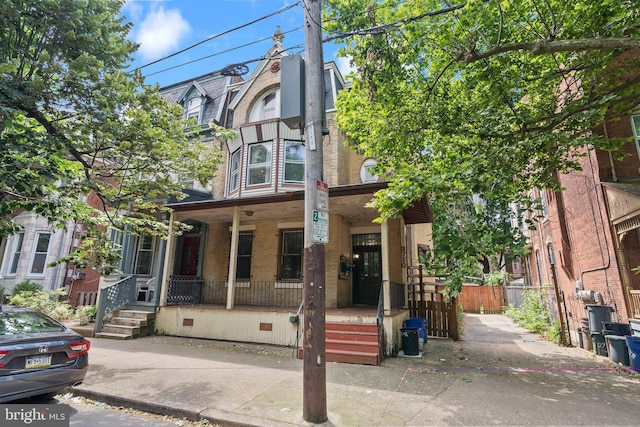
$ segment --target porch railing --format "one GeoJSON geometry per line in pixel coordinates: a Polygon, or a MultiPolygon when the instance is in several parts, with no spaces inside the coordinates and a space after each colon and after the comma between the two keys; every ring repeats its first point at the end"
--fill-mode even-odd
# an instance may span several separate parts
{"type": "Polygon", "coordinates": [[[170,279],[167,294],[167,305],[174,305],[189,304],[191,305],[200,304],[204,280],[196,277],[188,277],[172,276],[170,279]]]}
{"type": "Polygon", "coordinates": [[[110,285],[99,290],[98,305],[95,326],[95,332],[101,332],[104,318],[118,309],[136,301],[136,277],[132,275],[124,278],[110,285]]]}
{"type": "Polygon", "coordinates": [[[629,292],[631,297],[633,314],[634,318],[640,318],[640,290],[630,290],[629,292]]]}
{"type": "MultiPolygon", "coordinates": [[[[256,306],[269,308],[288,307],[298,307],[303,298],[303,292],[302,283],[294,282],[262,281],[249,281],[243,282],[235,282],[233,305],[256,306]]],[[[195,278],[174,277],[170,279],[167,305],[194,304],[227,305],[228,283],[224,281],[217,281],[203,280],[195,278]]]]}
{"type": "Polygon", "coordinates": [[[390,282],[390,294],[391,302],[390,309],[396,308],[400,308],[405,307],[405,285],[401,283],[390,282]]]}

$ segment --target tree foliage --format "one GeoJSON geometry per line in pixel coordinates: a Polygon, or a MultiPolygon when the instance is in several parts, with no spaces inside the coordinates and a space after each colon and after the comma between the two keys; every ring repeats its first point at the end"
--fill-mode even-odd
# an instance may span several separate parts
{"type": "MultiPolygon", "coordinates": [[[[533,188],[556,188],[555,174],[578,169],[578,157],[585,146],[615,151],[624,141],[608,139],[590,132],[597,123],[618,120],[638,107],[640,82],[640,3],[628,0],[574,0],[518,1],[472,0],[458,4],[428,0],[385,1],[353,0],[325,0],[325,28],[331,37],[347,43],[340,53],[351,58],[356,69],[352,90],[340,92],[338,126],[346,132],[350,144],[361,153],[377,157],[380,172],[392,178],[389,188],[379,193],[374,204],[385,217],[393,217],[427,192],[439,216],[434,232],[451,236],[457,220],[453,206],[476,195],[505,209],[511,200],[533,205],[521,197],[533,188]]],[[[478,258],[478,251],[467,245],[466,258],[478,258]]],[[[502,233],[487,222],[484,233],[502,233]]],[[[508,208],[500,214],[510,216],[508,208]]],[[[460,233],[457,240],[466,240],[460,233]]]]}
{"type": "Polygon", "coordinates": [[[123,0],[6,0],[0,10],[0,181],[0,238],[18,231],[12,220],[19,212],[35,212],[59,227],[71,220],[81,222],[89,229],[83,249],[74,255],[76,261],[83,259],[98,267],[107,259],[107,270],[113,267],[114,255],[105,244],[107,226],[131,232],[165,236],[170,228],[159,213],[167,210],[158,203],[171,196],[182,197],[180,178],[195,178],[204,183],[214,175],[220,159],[220,150],[184,133],[186,122],[180,107],[169,104],[158,94],[158,88],[147,85],[139,72],[124,73],[137,46],[126,38],[130,27],[119,15],[123,0]],[[85,202],[87,194],[95,199],[91,206],[85,202]]]}

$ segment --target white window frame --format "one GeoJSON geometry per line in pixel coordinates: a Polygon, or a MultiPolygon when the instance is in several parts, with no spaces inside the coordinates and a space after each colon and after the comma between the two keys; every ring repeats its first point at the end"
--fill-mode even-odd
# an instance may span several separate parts
{"type": "Polygon", "coordinates": [[[252,107],[249,118],[249,122],[255,122],[273,119],[280,117],[280,89],[279,88],[270,91],[262,95],[256,103],[252,107]],[[265,109],[265,101],[273,95],[273,108],[265,109]]]}
{"type": "Polygon", "coordinates": [[[52,234],[47,232],[37,232],[34,240],[34,244],[32,252],[31,260],[29,266],[29,271],[28,275],[35,276],[44,276],[47,265],[48,252],[51,244],[51,240],[52,234]],[[47,246],[46,251],[38,251],[38,248],[40,241],[41,236],[48,236],[47,246]],[[35,264],[36,262],[36,258],[40,259],[44,255],[44,260],[42,264],[42,271],[34,271],[35,264]]]}
{"type": "Polygon", "coordinates": [[[246,183],[247,187],[252,186],[267,185],[271,183],[272,164],[273,154],[273,144],[270,140],[269,142],[262,142],[248,145],[248,155],[246,179],[246,183]],[[252,163],[252,150],[258,147],[267,147],[268,151],[268,159],[263,162],[256,163],[252,163]],[[254,170],[262,169],[266,167],[264,182],[252,182],[251,177],[251,172],[254,170]]]}
{"type": "Polygon", "coordinates": [[[360,172],[361,183],[377,182],[379,178],[378,176],[371,173],[371,169],[377,165],[377,161],[372,158],[367,158],[362,164],[360,172]]]}
{"type": "Polygon", "coordinates": [[[637,151],[638,156],[640,159],[640,115],[631,115],[630,120],[632,129],[635,139],[635,143],[637,151]]]}
{"type": "Polygon", "coordinates": [[[286,139],[284,147],[284,170],[283,181],[286,183],[305,183],[305,169],[306,148],[303,142],[299,141],[287,140],[286,139]],[[295,166],[299,165],[303,165],[303,174],[301,180],[295,180],[287,179],[287,166],[289,165],[295,166]],[[302,160],[298,159],[288,159],[287,156],[288,151],[287,149],[289,145],[294,145],[301,146],[303,150],[303,155],[302,160]]]}
{"type": "Polygon", "coordinates": [[[202,106],[204,105],[203,98],[200,94],[196,92],[195,94],[189,97],[185,103],[185,118],[189,119],[192,118],[196,118],[196,123],[199,124],[201,123],[202,111],[202,106]]]}
{"type": "Polygon", "coordinates": [[[240,182],[241,160],[242,160],[241,155],[242,151],[241,148],[238,149],[229,155],[229,169],[228,192],[234,192],[240,188],[240,182]],[[234,166],[234,161],[236,162],[235,167],[234,166]],[[235,186],[234,183],[234,178],[235,180],[235,186]]]}
{"type": "Polygon", "coordinates": [[[151,276],[153,273],[155,250],[156,237],[148,235],[143,235],[138,237],[136,244],[136,253],[134,265],[134,274],[145,276],[151,276]],[[138,272],[140,257],[142,253],[150,253],[149,266],[149,271],[144,273],[138,272]],[[142,247],[146,239],[151,239],[150,244],[151,242],[150,248],[142,247]]]}
{"type": "Polygon", "coordinates": [[[14,237],[12,250],[8,265],[8,275],[17,275],[18,267],[23,248],[24,242],[24,232],[20,232],[22,233],[17,233],[14,237]]]}

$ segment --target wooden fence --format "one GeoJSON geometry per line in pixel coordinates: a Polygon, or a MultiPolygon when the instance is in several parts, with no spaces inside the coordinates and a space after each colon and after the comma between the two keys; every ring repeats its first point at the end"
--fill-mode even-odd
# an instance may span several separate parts
{"type": "Polygon", "coordinates": [[[458,300],[461,305],[465,313],[502,314],[502,307],[506,305],[505,298],[505,294],[503,286],[485,286],[470,284],[463,285],[462,292],[458,295],[458,300]]]}

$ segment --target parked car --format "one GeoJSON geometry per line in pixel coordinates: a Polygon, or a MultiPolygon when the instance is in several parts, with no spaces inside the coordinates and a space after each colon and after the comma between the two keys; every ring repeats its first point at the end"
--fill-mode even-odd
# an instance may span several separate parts
{"type": "Polygon", "coordinates": [[[88,355],[90,341],[54,319],[36,310],[0,304],[0,403],[28,397],[38,397],[47,398],[68,387],[82,383],[88,369],[88,355]]]}

